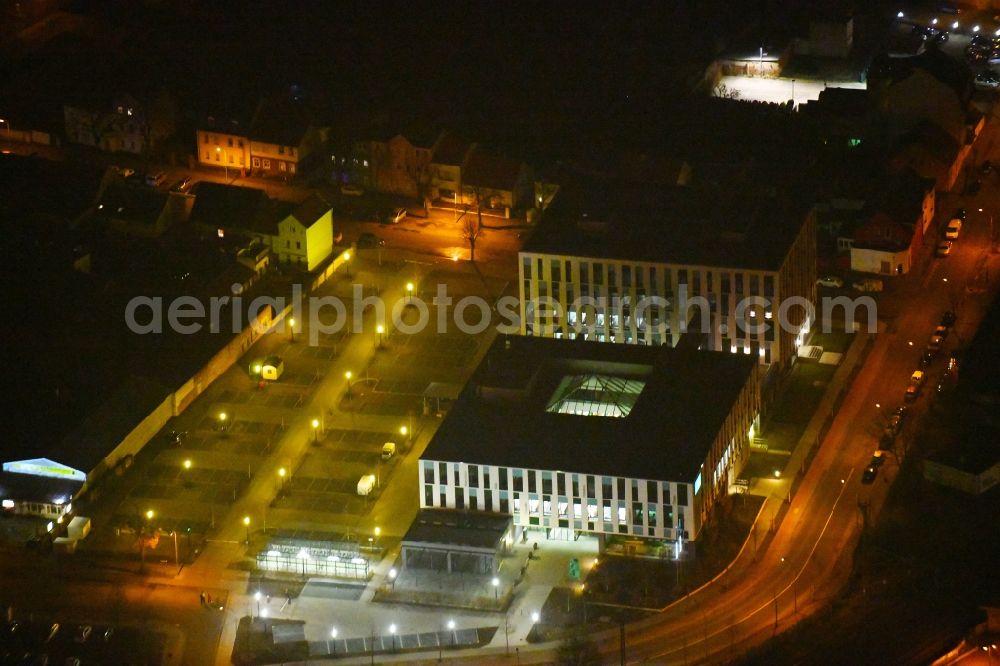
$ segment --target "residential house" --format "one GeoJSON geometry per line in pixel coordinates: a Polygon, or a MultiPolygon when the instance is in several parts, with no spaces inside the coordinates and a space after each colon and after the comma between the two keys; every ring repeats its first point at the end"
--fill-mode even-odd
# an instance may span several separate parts
{"type": "Polygon", "coordinates": [[[248,134],[249,123],[238,118],[210,115],[200,121],[196,131],[198,164],[204,166],[232,168],[243,174],[251,163],[250,142],[248,134]]]}
{"type": "MultiPolygon", "coordinates": [[[[255,239],[270,247],[273,239],[278,234],[277,223],[279,218],[271,201],[264,190],[250,187],[242,187],[206,181],[201,181],[195,185],[193,192],[195,200],[189,220],[191,224],[222,239],[231,235],[255,239]]],[[[291,211],[292,204],[285,204],[282,217],[291,211]]]]}
{"type": "Polygon", "coordinates": [[[128,94],[124,94],[106,103],[65,104],[63,108],[67,140],[71,143],[80,144],[94,147],[106,152],[128,152],[142,155],[147,148],[148,127],[144,109],[137,99],[128,94]]]}
{"type": "Polygon", "coordinates": [[[111,173],[103,186],[93,209],[93,218],[107,223],[110,228],[121,234],[151,238],[161,236],[178,218],[183,216],[183,201],[178,199],[176,203],[171,202],[172,197],[167,193],[157,191],[137,182],[130,182],[111,173]]]}
{"type": "Polygon", "coordinates": [[[475,145],[466,141],[452,132],[447,132],[439,139],[434,147],[430,168],[430,192],[429,196],[433,199],[456,200],[462,189],[462,169],[475,145]]]}
{"type": "Polygon", "coordinates": [[[947,191],[956,186],[960,174],[971,149],[971,144],[960,142],[950,133],[931,121],[922,121],[910,131],[896,139],[891,149],[890,163],[893,168],[909,168],[926,178],[934,179],[939,190],[947,191]]]}
{"type": "Polygon", "coordinates": [[[333,247],[332,214],[330,203],[318,195],[313,195],[300,204],[286,217],[278,223],[278,233],[272,242],[272,246],[282,264],[293,264],[308,271],[312,271],[330,256],[333,247]]]}
{"type": "Polygon", "coordinates": [[[370,181],[375,189],[381,192],[392,193],[410,197],[418,197],[428,189],[431,179],[430,166],[435,145],[440,134],[434,134],[417,130],[409,130],[406,134],[379,129],[369,133],[368,137],[354,144],[356,156],[370,165],[370,181]]]}
{"type": "Polygon", "coordinates": [[[325,129],[314,127],[304,111],[291,99],[275,98],[262,100],[258,105],[249,128],[251,174],[259,176],[276,176],[289,180],[296,176],[304,160],[318,153],[325,140],[325,129]]]}
{"type": "Polygon", "coordinates": [[[935,215],[935,180],[921,177],[910,169],[897,174],[888,176],[873,184],[866,206],[867,216],[854,230],[850,253],[852,270],[885,275],[898,275],[907,273],[918,258],[918,253],[935,215]]]}
{"type": "Polygon", "coordinates": [[[814,133],[829,151],[841,153],[861,147],[877,147],[882,141],[882,126],[881,117],[876,111],[874,99],[868,90],[851,88],[826,88],[820,92],[818,99],[809,101],[799,105],[799,113],[809,124],[814,133]]]}
{"type": "Polygon", "coordinates": [[[462,198],[468,204],[476,204],[492,209],[505,209],[508,217],[512,209],[525,209],[533,207],[534,193],[534,181],[530,170],[525,163],[514,159],[499,156],[482,148],[476,148],[470,153],[462,170],[462,198]]]}

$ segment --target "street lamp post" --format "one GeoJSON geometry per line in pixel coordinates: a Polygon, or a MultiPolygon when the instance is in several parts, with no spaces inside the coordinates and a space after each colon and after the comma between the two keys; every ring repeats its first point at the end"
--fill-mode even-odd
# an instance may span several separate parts
{"type": "Polygon", "coordinates": [[[155,515],[154,510],[150,509],[145,512],[146,523],[143,524],[140,529],[140,572],[145,572],[145,551],[146,539],[151,531],[151,522],[155,515]]]}
{"type": "Polygon", "coordinates": [[[332,655],[336,654],[335,653],[336,646],[335,641],[338,635],[338,630],[334,626],[330,631],[330,637],[331,641],[328,641],[328,652],[332,655]]]}
{"type": "Polygon", "coordinates": [[[345,251],[343,254],[345,266],[346,277],[349,278],[351,277],[350,270],[350,263],[352,256],[349,251],[345,251]]]}
{"type": "Polygon", "coordinates": [[[385,329],[382,324],[378,324],[376,328],[376,332],[378,336],[377,340],[377,344],[376,348],[381,348],[383,344],[383,336],[385,329]]]}
{"type": "Polygon", "coordinates": [[[391,648],[394,653],[396,651],[395,642],[395,635],[398,627],[394,623],[389,625],[389,631],[391,638],[391,648]]]}
{"type": "Polygon", "coordinates": [[[246,544],[249,545],[250,541],[250,524],[251,520],[249,516],[244,516],[243,523],[246,529],[246,544]]]}
{"type": "Polygon", "coordinates": [[[261,597],[261,593],[259,590],[254,593],[254,598],[256,602],[257,608],[257,614],[259,618],[261,615],[261,609],[260,605],[261,597]]]}
{"type": "Polygon", "coordinates": [[[318,438],[320,423],[319,419],[314,418],[311,422],[311,426],[313,430],[314,434],[314,443],[318,444],[318,438]]]}
{"type": "Polygon", "coordinates": [[[228,414],[223,411],[218,414],[219,430],[223,432],[227,429],[228,414]]]}
{"type": "Polygon", "coordinates": [[[278,475],[280,479],[280,491],[284,494],[285,486],[285,479],[287,472],[286,468],[282,467],[278,471],[278,475]]]}
{"type": "Polygon", "coordinates": [[[190,470],[192,466],[192,461],[189,459],[185,459],[183,462],[183,467],[184,471],[183,476],[184,480],[183,482],[185,487],[190,487],[192,484],[190,477],[190,470]]]}
{"type": "MultiPolygon", "coordinates": [[[[228,152],[223,153],[222,148],[216,145],[216,153],[222,155],[226,158],[228,158],[228,152]]],[[[228,182],[228,165],[225,158],[221,161],[223,161],[225,172],[225,178],[228,182]]]]}
{"type": "Polygon", "coordinates": [[[498,608],[499,606],[499,596],[498,598],[500,581],[498,577],[492,577],[491,583],[494,589],[495,595],[495,602],[498,608]]]}
{"type": "Polygon", "coordinates": [[[413,294],[414,290],[414,286],[413,282],[409,282],[406,284],[407,300],[407,304],[412,303],[413,294]]]}
{"type": "Polygon", "coordinates": [[[295,318],[289,318],[289,324],[290,342],[294,343],[294,338],[295,318]]]}
{"type": "Polygon", "coordinates": [[[352,398],[351,383],[352,376],[353,376],[351,371],[345,371],[345,377],[347,384],[347,388],[346,396],[349,400],[352,398]]]}

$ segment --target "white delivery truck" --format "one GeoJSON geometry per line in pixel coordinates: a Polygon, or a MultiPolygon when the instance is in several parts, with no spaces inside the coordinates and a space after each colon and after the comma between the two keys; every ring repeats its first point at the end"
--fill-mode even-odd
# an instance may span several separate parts
{"type": "Polygon", "coordinates": [[[376,477],[372,473],[361,477],[357,485],[357,494],[360,496],[367,496],[374,489],[376,482],[376,477]]]}

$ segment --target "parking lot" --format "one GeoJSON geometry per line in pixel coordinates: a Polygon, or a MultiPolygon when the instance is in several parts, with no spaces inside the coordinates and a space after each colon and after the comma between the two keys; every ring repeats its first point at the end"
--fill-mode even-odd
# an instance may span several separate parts
{"type": "Polygon", "coordinates": [[[52,622],[33,622],[13,620],[6,622],[0,631],[0,664],[96,664],[142,665],[163,663],[163,639],[158,634],[126,626],[114,628],[105,626],[52,622]]]}

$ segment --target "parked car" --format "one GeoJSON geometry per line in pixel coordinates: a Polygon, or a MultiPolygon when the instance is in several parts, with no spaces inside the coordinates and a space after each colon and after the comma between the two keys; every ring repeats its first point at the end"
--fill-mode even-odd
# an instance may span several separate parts
{"type": "MultiPolygon", "coordinates": [[[[986,69],[975,76],[975,85],[982,87],[993,88],[1000,86],[1000,76],[994,70],[986,69]]],[[[983,173],[989,173],[987,171],[983,173]]]]}
{"type": "Polygon", "coordinates": [[[362,196],[364,193],[364,189],[358,185],[350,184],[342,185],[340,189],[341,194],[348,196],[362,196]]]}
{"type": "Polygon", "coordinates": [[[988,48],[992,48],[993,44],[993,40],[981,34],[977,34],[972,37],[970,44],[974,47],[988,48]]]}
{"type": "Polygon", "coordinates": [[[831,275],[823,276],[817,279],[816,284],[820,286],[835,288],[841,288],[844,284],[843,279],[839,277],[831,275]]]}
{"type": "Polygon", "coordinates": [[[889,418],[889,424],[887,427],[891,432],[894,437],[899,434],[905,421],[908,410],[907,406],[899,406],[889,418]]]}
{"type": "Polygon", "coordinates": [[[907,402],[913,402],[917,397],[922,389],[925,378],[925,373],[920,370],[916,370],[912,374],[908,385],[904,394],[904,400],[907,402]]]}
{"type": "Polygon", "coordinates": [[[157,187],[163,183],[166,178],[166,174],[162,172],[152,173],[146,174],[145,179],[145,183],[151,187],[157,187]]]}
{"type": "Polygon", "coordinates": [[[358,482],[357,487],[357,494],[360,496],[368,496],[374,488],[376,483],[376,476],[373,474],[369,474],[361,477],[358,482]]]}
{"type": "Polygon", "coordinates": [[[928,344],[927,349],[936,352],[940,351],[944,338],[939,335],[932,335],[928,344]]]}
{"type": "Polygon", "coordinates": [[[946,240],[938,243],[934,254],[938,257],[945,257],[949,256],[953,247],[953,242],[946,240]]]}
{"type": "Polygon", "coordinates": [[[127,179],[135,174],[135,170],[130,168],[114,166],[111,168],[122,177],[127,179]]]}
{"type": "Polygon", "coordinates": [[[405,219],[408,214],[406,208],[396,208],[394,211],[391,219],[393,224],[397,224],[405,219]]]}
{"type": "Polygon", "coordinates": [[[950,327],[954,326],[956,319],[956,315],[952,310],[944,312],[939,323],[943,326],[950,327]]]}
{"type": "Polygon", "coordinates": [[[949,222],[945,232],[945,238],[954,240],[958,238],[962,227],[962,220],[955,218],[949,222]]]}
{"type": "Polygon", "coordinates": [[[943,325],[939,325],[935,328],[934,335],[939,337],[943,340],[946,339],[949,333],[949,328],[943,325]]]}
{"type": "Polygon", "coordinates": [[[78,643],[85,643],[90,636],[92,632],[92,627],[89,625],[81,625],[77,627],[74,637],[74,641],[78,643]]]}
{"type": "Polygon", "coordinates": [[[884,464],[885,460],[884,452],[882,450],[876,449],[873,453],[870,463],[870,466],[876,467],[880,467],[884,464]]]}
{"type": "Polygon", "coordinates": [[[184,178],[176,185],[175,190],[181,192],[186,191],[193,181],[192,177],[189,176],[184,178]]]}
{"type": "Polygon", "coordinates": [[[877,467],[871,464],[864,469],[862,476],[862,484],[869,484],[873,483],[877,475],[877,467]]]}
{"type": "Polygon", "coordinates": [[[852,287],[856,290],[864,292],[882,292],[884,289],[884,284],[881,279],[873,278],[867,278],[865,279],[859,280],[852,283],[852,287]]]}
{"type": "Polygon", "coordinates": [[[373,234],[369,232],[365,232],[359,235],[357,243],[357,248],[361,249],[368,248],[373,248],[379,246],[384,246],[384,241],[373,234]]]}
{"type": "Polygon", "coordinates": [[[396,451],[396,444],[393,442],[385,442],[382,448],[381,454],[381,458],[383,461],[391,459],[395,455],[396,451]]]}

